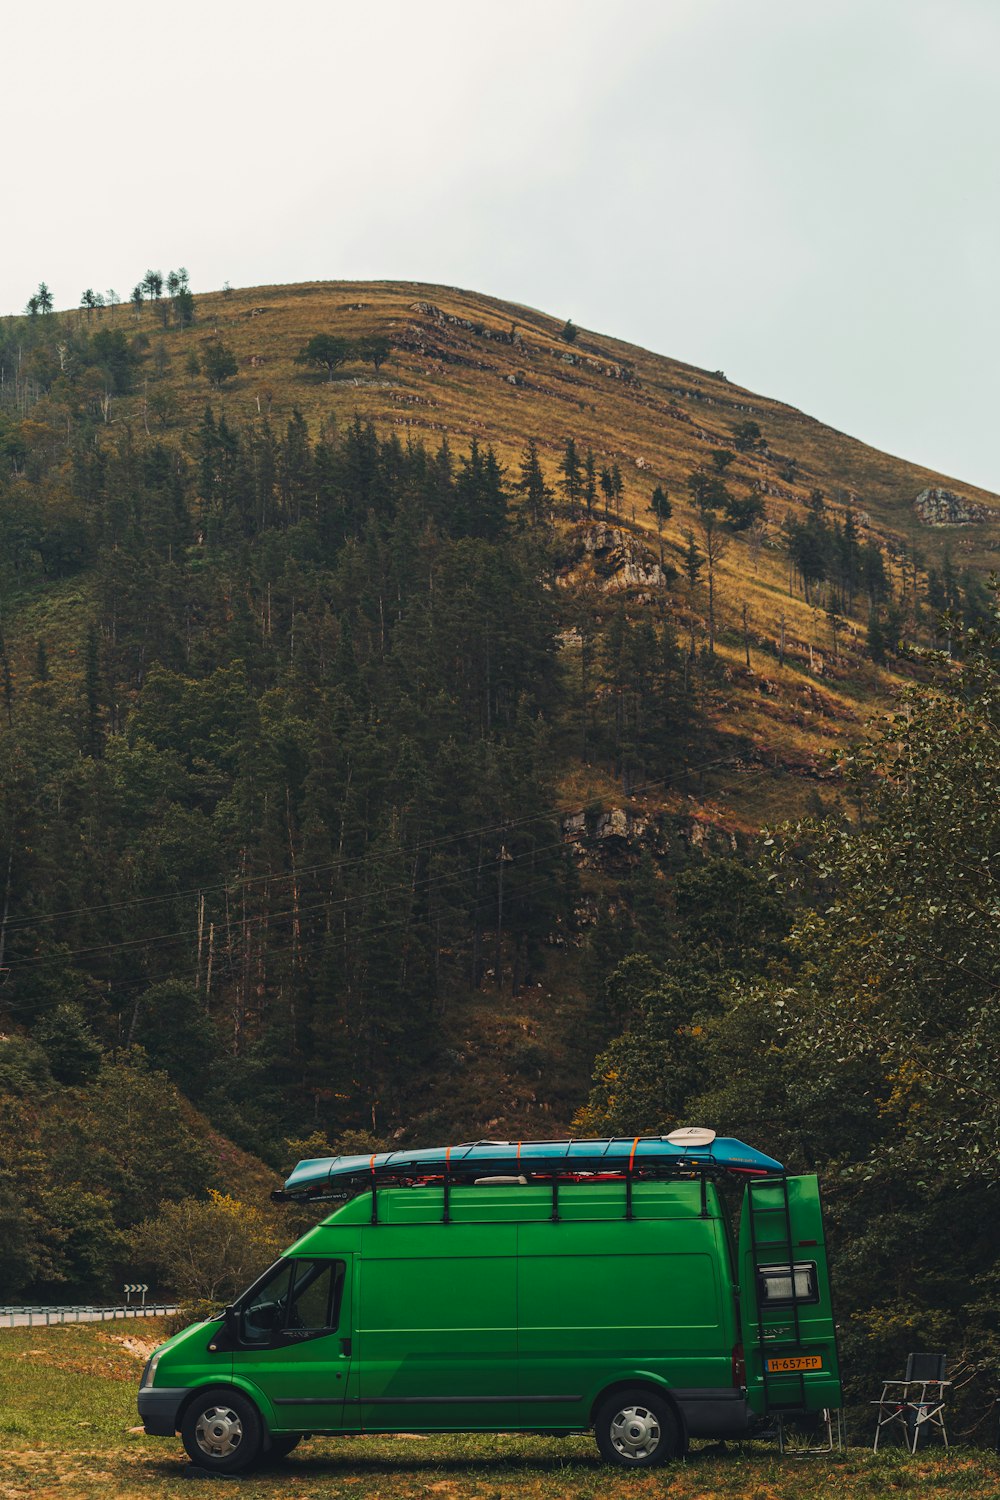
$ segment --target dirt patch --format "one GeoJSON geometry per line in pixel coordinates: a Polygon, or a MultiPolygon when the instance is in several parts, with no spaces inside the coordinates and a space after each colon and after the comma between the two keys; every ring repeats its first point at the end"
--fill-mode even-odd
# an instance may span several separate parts
{"type": "Polygon", "coordinates": [[[162,1340],[154,1338],[143,1338],[132,1335],[106,1335],[107,1341],[119,1345],[128,1353],[143,1361],[149,1358],[154,1350],[162,1340]]]}

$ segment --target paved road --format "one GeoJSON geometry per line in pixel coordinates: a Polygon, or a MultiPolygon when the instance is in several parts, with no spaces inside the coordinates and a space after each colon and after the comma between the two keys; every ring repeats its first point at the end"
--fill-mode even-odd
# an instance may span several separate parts
{"type": "Polygon", "coordinates": [[[180,1308],[158,1304],[145,1307],[122,1307],[104,1308],[77,1306],[65,1307],[0,1307],[0,1327],[39,1327],[65,1323],[101,1322],[118,1319],[139,1318],[177,1314],[180,1308]]]}

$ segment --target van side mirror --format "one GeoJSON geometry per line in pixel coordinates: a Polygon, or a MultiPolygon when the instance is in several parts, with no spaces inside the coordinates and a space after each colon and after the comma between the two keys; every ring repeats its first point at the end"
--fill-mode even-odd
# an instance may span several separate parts
{"type": "Polygon", "coordinates": [[[233,1348],[237,1342],[238,1320],[233,1306],[226,1306],[221,1313],[222,1326],[213,1337],[207,1348],[212,1352],[233,1348]]]}

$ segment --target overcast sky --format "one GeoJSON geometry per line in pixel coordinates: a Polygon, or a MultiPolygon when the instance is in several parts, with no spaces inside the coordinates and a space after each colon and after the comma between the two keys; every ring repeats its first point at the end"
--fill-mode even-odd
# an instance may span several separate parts
{"type": "Polygon", "coordinates": [[[995,340],[1000,302],[999,0],[378,0],[287,0],[283,3],[178,0],[153,10],[116,0],[55,0],[42,26],[30,6],[7,10],[3,24],[5,143],[0,311],[19,311],[41,278],[52,286],[58,307],[76,304],[84,287],[128,293],[147,267],[187,266],[195,289],[334,278],[400,278],[448,283],[507,297],[711,369],[791,404],[878,446],[989,488],[1000,489],[995,340]]]}

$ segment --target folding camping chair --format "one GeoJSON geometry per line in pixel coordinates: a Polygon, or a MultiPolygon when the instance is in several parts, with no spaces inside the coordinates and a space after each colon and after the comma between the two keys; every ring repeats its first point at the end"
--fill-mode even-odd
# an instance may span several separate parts
{"type": "Polygon", "coordinates": [[[942,1354],[911,1353],[908,1358],[903,1380],[884,1380],[881,1398],[870,1403],[878,1408],[873,1451],[878,1451],[880,1437],[886,1427],[900,1424],[908,1451],[914,1455],[919,1444],[929,1436],[932,1429],[940,1429],[945,1447],[949,1446],[944,1415],[945,1402],[952,1383],[945,1379],[946,1356],[942,1354]]]}

